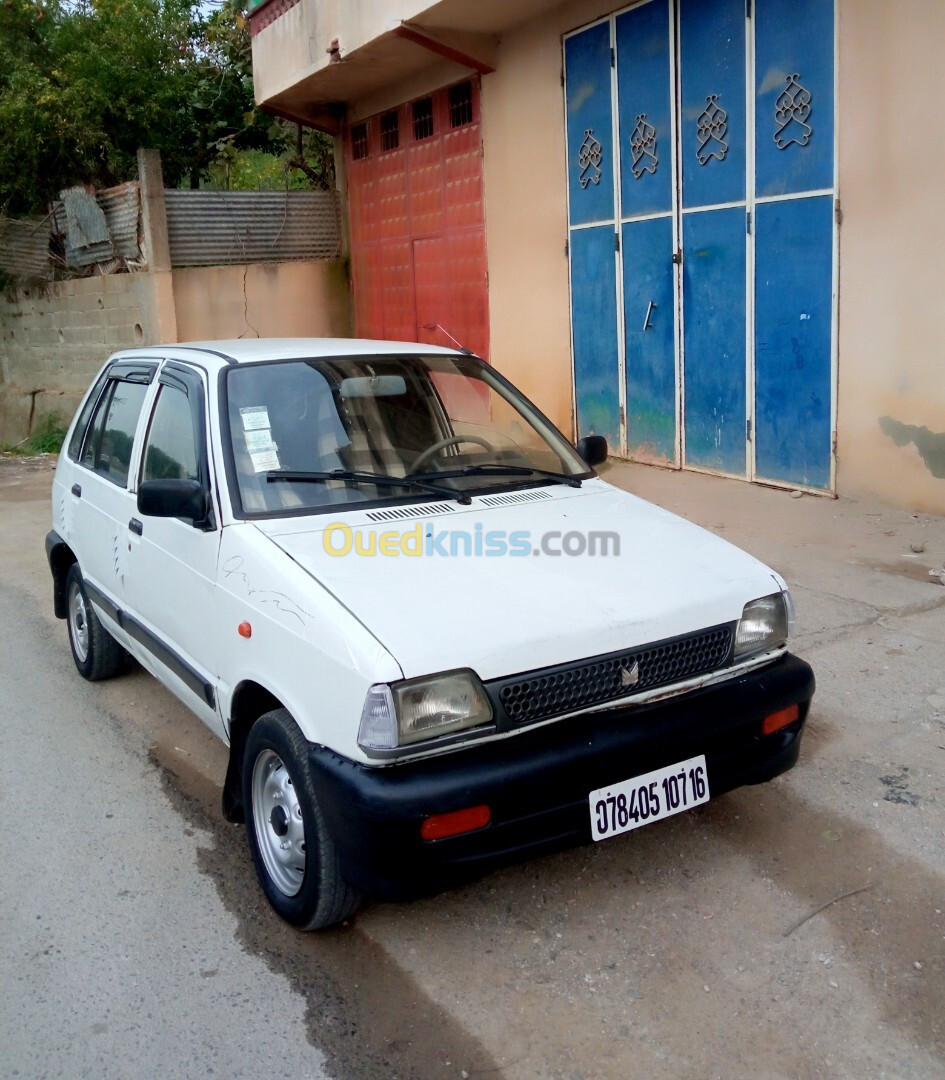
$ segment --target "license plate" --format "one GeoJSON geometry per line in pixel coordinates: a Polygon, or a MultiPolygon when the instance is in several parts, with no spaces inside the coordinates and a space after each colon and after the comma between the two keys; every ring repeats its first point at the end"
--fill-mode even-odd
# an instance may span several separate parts
{"type": "Polygon", "coordinates": [[[692,808],[709,800],[709,795],[705,756],[699,756],[592,792],[589,796],[592,836],[596,842],[631,830],[692,808]]]}

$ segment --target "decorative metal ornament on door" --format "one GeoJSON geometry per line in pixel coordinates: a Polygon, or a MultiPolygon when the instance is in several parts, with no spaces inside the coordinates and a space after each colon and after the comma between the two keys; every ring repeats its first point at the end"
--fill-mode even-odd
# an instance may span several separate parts
{"type": "Polygon", "coordinates": [[[696,124],[698,145],[696,155],[700,165],[704,165],[714,158],[720,161],[724,160],[729,148],[726,140],[728,113],[718,105],[718,94],[711,94],[706,99],[706,108],[698,118],[696,124]]]}
{"type": "Polygon", "coordinates": [[[601,174],[600,166],[602,159],[602,147],[600,142],[594,137],[592,129],[586,129],[584,141],[581,146],[578,157],[578,164],[581,170],[579,180],[582,189],[586,189],[589,183],[600,184],[601,174]]]}
{"type": "Polygon", "coordinates": [[[801,85],[799,72],[786,76],[786,86],[775,102],[775,118],[777,127],[773,137],[778,149],[782,150],[793,144],[807,146],[812,135],[812,128],[806,121],[810,118],[812,98],[810,92],[801,85]]]}
{"type": "Polygon", "coordinates": [[[634,177],[639,180],[644,174],[655,174],[658,167],[656,129],[646,120],[646,114],[639,114],[636,125],[630,139],[632,159],[631,170],[634,177]]]}

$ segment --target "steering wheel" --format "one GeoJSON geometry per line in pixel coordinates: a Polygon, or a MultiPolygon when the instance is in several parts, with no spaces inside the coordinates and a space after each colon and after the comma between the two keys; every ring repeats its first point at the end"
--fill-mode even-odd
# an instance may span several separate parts
{"type": "Polygon", "coordinates": [[[408,474],[412,474],[418,471],[419,467],[424,464],[442,450],[449,446],[464,443],[475,443],[494,453],[496,448],[484,438],[474,435],[463,435],[461,436],[453,436],[439,440],[420,453],[413,462],[408,470],[408,474]]]}

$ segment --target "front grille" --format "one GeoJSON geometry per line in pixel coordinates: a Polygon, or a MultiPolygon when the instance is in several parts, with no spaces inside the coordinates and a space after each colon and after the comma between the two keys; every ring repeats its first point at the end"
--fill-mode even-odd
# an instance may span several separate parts
{"type": "Polygon", "coordinates": [[[510,721],[517,725],[560,715],[678,682],[713,671],[731,663],[734,624],[725,624],[680,637],[646,645],[634,650],[601,656],[492,682],[489,686],[510,721]],[[632,678],[636,664],[636,681],[632,678]]]}

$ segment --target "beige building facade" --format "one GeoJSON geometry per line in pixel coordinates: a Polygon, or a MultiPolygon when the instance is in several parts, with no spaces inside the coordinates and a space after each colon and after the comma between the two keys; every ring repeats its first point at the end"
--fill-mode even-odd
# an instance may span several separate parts
{"type": "MultiPolygon", "coordinates": [[[[604,215],[626,247],[617,257],[619,369],[605,373],[615,414],[611,442],[626,455],[843,495],[866,495],[921,511],[945,513],[945,262],[940,253],[945,235],[945,144],[928,124],[940,43],[945,39],[945,6],[937,0],[916,0],[905,9],[891,0],[836,0],[831,10],[833,40],[809,42],[833,80],[832,178],[802,193],[809,206],[818,199],[831,210],[819,257],[828,283],[822,301],[821,392],[816,409],[794,399],[809,393],[803,374],[788,370],[793,346],[798,370],[809,361],[792,329],[780,330],[785,383],[771,385],[764,405],[762,358],[783,312],[763,313],[767,289],[787,288],[763,278],[762,267],[784,264],[780,188],[764,199],[761,173],[750,174],[748,193],[716,205],[749,214],[747,293],[746,370],[729,389],[745,400],[745,469],[714,456],[710,429],[703,453],[696,444],[696,412],[715,410],[711,347],[725,335],[710,318],[698,329],[697,287],[683,306],[688,274],[701,266],[680,240],[674,304],[687,313],[665,329],[670,348],[667,449],[655,452],[635,436],[638,415],[628,363],[639,318],[629,304],[645,272],[625,253],[630,226],[662,216],[679,235],[688,225],[684,184],[738,158],[733,144],[739,104],[711,124],[686,112],[686,79],[701,60],[687,61],[686,22],[716,16],[717,2],[668,3],[671,113],[680,135],[672,175],[674,209],[632,216],[622,204],[604,215]],[[776,475],[750,441],[767,435],[773,454],[790,459],[806,415],[817,414],[821,472],[776,475]],[[706,160],[686,158],[682,139],[690,120],[706,160]],[[713,161],[707,132],[722,133],[713,161]],[[761,250],[765,219],[770,221],[770,250],[761,250]],[[697,376],[693,357],[705,354],[706,374],[697,376]]],[[[575,71],[584,28],[607,27],[613,47],[634,50],[642,35],[621,46],[621,17],[636,8],[595,0],[555,4],[542,0],[445,0],[432,4],[406,0],[266,0],[251,12],[256,100],[272,111],[328,131],[337,138],[340,184],[362,165],[351,135],[378,138],[378,168],[348,192],[350,207],[370,184],[381,224],[374,237],[381,250],[396,230],[397,190],[384,170],[393,115],[399,111],[402,138],[416,138],[427,98],[470,82],[477,97],[482,176],[454,180],[481,185],[481,219],[485,247],[488,357],[567,432],[579,437],[597,416],[587,384],[595,358],[581,359],[587,328],[596,333],[593,295],[581,315],[576,300],[586,282],[575,262],[582,221],[575,219],[579,151],[569,130],[582,108],[575,71]]],[[[805,100],[805,73],[779,96],[777,138],[800,146],[811,131],[827,140],[824,97],[805,100]]],[[[626,138],[615,110],[613,143],[624,146],[624,190],[633,192],[632,176],[649,183],[645,118],[626,138]]],[[[353,221],[353,281],[359,333],[386,324],[364,299],[384,278],[376,262],[370,282],[358,258],[360,225],[353,221]]],[[[795,6],[757,0],[746,21],[767,18],[776,41],[780,25],[798,21],[795,6]]],[[[746,127],[749,161],[769,153],[749,101],[746,127]]],[[[787,280],[806,284],[806,226],[799,226],[802,242],[787,280]]],[[[408,187],[424,167],[410,142],[401,166],[408,187]]],[[[747,71],[760,70],[762,47],[748,30],[747,71]]],[[[669,189],[671,139],[662,142],[659,161],[669,189]]],[[[651,299],[643,329],[649,333],[661,313],[651,299]]],[[[402,302],[428,305],[407,283],[402,302]]],[[[443,199],[455,190],[446,158],[443,199]]],[[[613,77],[615,102],[625,92],[620,72],[613,77]]],[[[424,239],[414,229],[406,255],[424,239]]],[[[421,327],[447,323],[426,314],[421,327]]],[[[587,188],[597,198],[592,163],[587,188]]],[[[718,443],[733,435],[717,424],[718,443]]]]}

